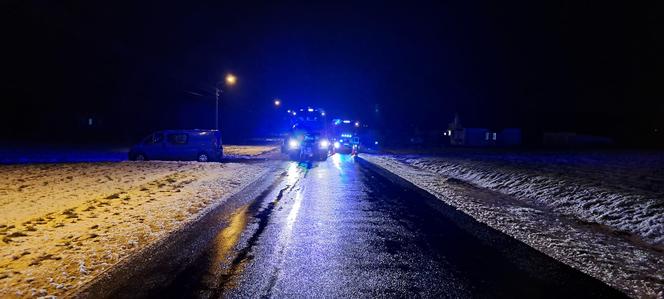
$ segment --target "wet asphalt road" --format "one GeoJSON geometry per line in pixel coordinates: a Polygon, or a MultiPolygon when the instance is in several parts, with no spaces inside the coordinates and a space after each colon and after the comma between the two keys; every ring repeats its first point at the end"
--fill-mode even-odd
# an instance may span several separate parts
{"type": "Polygon", "coordinates": [[[229,297],[390,297],[545,297],[549,298],[572,297],[623,297],[617,291],[463,215],[439,201],[398,186],[346,155],[334,155],[324,162],[302,163],[292,162],[279,182],[259,198],[240,207],[227,217],[228,224],[218,235],[204,255],[184,271],[177,275],[168,287],[153,292],[150,296],[175,298],[192,297],[206,298],[229,297]]]}

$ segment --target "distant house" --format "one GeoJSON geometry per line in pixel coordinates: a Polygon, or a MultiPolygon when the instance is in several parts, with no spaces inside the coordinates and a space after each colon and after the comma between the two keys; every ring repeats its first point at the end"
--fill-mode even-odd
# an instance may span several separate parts
{"type": "Polygon", "coordinates": [[[453,146],[485,147],[492,146],[516,146],[521,145],[522,139],[521,129],[517,128],[507,128],[500,130],[491,130],[487,128],[464,128],[460,123],[458,115],[454,118],[454,122],[449,124],[448,129],[443,135],[450,138],[449,144],[453,146]]]}

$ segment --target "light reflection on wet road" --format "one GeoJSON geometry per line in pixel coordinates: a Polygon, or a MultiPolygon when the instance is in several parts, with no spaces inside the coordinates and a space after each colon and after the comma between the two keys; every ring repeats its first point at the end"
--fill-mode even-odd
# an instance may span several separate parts
{"type": "MultiPolygon", "coordinates": [[[[169,288],[158,293],[158,297],[371,297],[377,296],[406,297],[617,297],[622,296],[601,283],[563,265],[524,245],[488,228],[470,232],[467,225],[459,225],[453,214],[458,213],[440,202],[423,197],[413,191],[401,188],[355,162],[351,156],[335,155],[323,162],[289,164],[287,174],[276,188],[252,204],[241,207],[230,216],[228,227],[220,232],[212,247],[201,259],[178,276],[169,288]]],[[[477,222],[470,227],[482,227],[477,222]]]]}

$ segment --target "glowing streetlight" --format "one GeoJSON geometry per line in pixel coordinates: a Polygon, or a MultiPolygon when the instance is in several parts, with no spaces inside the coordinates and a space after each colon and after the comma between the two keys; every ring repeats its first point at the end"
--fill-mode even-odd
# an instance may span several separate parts
{"type": "Polygon", "coordinates": [[[230,86],[234,85],[236,83],[237,79],[233,74],[227,74],[225,78],[226,84],[230,86]]]}
{"type": "Polygon", "coordinates": [[[277,98],[275,99],[274,100],[274,105],[278,107],[279,106],[281,105],[281,100],[277,98]]]}

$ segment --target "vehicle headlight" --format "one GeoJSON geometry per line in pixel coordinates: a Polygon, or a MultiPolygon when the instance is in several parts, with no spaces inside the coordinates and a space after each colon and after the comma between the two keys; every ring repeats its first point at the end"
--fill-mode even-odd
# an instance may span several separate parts
{"type": "Polygon", "coordinates": [[[336,149],[340,148],[341,145],[340,142],[336,141],[338,142],[334,142],[334,148],[336,148],[336,149]]]}
{"type": "Polygon", "coordinates": [[[288,142],[289,148],[294,149],[299,147],[300,146],[300,142],[299,141],[294,139],[290,139],[288,142]]]}
{"type": "Polygon", "coordinates": [[[326,139],[324,139],[319,142],[320,148],[328,148],[330,146],[330,142],[326,139]]]}

